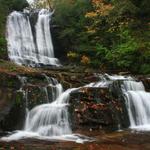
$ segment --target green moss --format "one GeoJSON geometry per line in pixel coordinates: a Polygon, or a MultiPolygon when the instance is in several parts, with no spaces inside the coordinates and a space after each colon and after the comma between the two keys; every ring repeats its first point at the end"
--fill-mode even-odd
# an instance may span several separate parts
{"type": "Polygon", "coordinates": [[[142,66],[141,64],[140,73],[143,74],[150,74],[150,64],[143,64],[142,66]]]}
{"type": "Polygon", "coordinates": [[[17,92],[15,98],[15,103],[16,105],[20,105],[22,103],[23,97],[23,93],[21,92],[17,92]]]}

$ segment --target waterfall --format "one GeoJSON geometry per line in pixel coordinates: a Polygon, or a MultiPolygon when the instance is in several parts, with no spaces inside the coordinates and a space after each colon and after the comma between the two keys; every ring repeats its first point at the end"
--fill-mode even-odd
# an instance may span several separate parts
{"type": "Polygon", "coordinates": [[[126,101],[126,105],[130,123],[130,127],[133,128],[139,128],[145,130],[150,130],[150,93],[145,91],[145,88],[142,82],[138,82],[134,80],[135,79],[129,76],[112,75],[113,76],[106,74],[102,75],[97,75],[100,79],[100,81],[91,83],[83,87],[100,88],[109,88],[109,86],[113,84],[114,81],[116,81],[120,80],[121,82],[118,83],[124,83],[122,84],[121,84],[121,90],[126,101]]]}
{"type": "Polygon", "coordinates": [[[142,82],[130,81],[124,81],[123,86],[122,84],[122,89],[123,89],[126,100],[126,104],[128,112],[130,123],[131,128],[140,128],[144,129],[145,128],[149,129],[150,127],[150,93],[145,91],[145,90],[144,86],[142,82]]]}
{"type": "Polygon", "coordinates": [[[31,29],[29,18],[28,16],[20,12],[13,11],[8,17],[7,26],[7,33],[8,51],[9,59],[18,64],[25,64],[33,62],[37,63],[38,61],[36,55],[35,46],[31,29]],[[28,62],[29,61],[31,62],[28,62]]]}
{"type": "Polygon", "coordinates": [[[95,88],[99,87],[104,88],[108,88],[110,84],[114,83],[113,82],[113,81],[120,80],[129,80],[133,79],[129,76],[125,77],[126,76],[117,75],[113,75],[103,74],[105,75],[101,74],[96,74],[96,76],[98,76],[100,81],[96,82],[93,82],[89,84],[84,86],[85,87],[97,87],[95,88]]]}
{"type": "Polygon", "coordinates": [[[54,57],[54,52],[51,35],[50,28],[50,23],[51,17],[53,13],[46,9],[39,10],[37,22],[35,26],[36,33],[35,40],[34,39],[34,35],[32,31],[29,15],[28,13],[24,13],[15,11],[11,13],[8,17],[7,22],[7,37],[8,49],[8,53],[10,60],[20,65],[25,65],[35,67],[33,66],[47,65],[60,66],[59,60],[58,59],[54,57]]]}
{"type": "Polygon", "coordinates": [[[47,81],[48,85],[47,87],[43,87],[43,91],[45,91],[46,95],[47,98],[46,98],[48,102],[51,102],[56,100],[59,96],[60,95],[61,95],[63,91],[63,87],[62,86],[55,78],[49,77],[47,75],[43,74],[43,75],[47,81]],[[48,93],[49,87],[51,90],[51,96],[49,99],[49,93],[48,95],[49,91],[48,93]]]}
{"type": "Polygon", "coordinates": [[[41,136],[52,136],[50,137],[64,135],[73,133],[71,131],[71,130],[69,122],[68,109],[67,110],[68,105],[67,100],[68,102],[70,92],[74,90],[75,89],[70,89],[60,94],[60,95],[54,102],[46,104],[40,105],[32,109],[29,113],[26,119],[26,122],[25,131],[38,133],[41,136]]]}
{"type": "Polygon", "coordinates": [[[52,95],[51,100],[49,100],[47,88],[45,86],[44,88],[45,94],[46,92],[47,101],[52,103],[43,104],[38,106],[34,108],[28,113],[25,124],[25,128],[24,130],[29,132],[33,132],[37,133],[42,136],[53,136],[67,134],[71,133],[71,128],[70,130],[68,115],[68,111],[66,107],[67,105],[65,104],[61,105],[62,103],[59,105],[56,104],[59,99],[62,99],[62,101],[67,101],[65,100],[69,98],[69,94],[68,92],[64,92],[63,94],[63,89],[61,84],[54,78],[51,78],[47,76],[44,74],[45,77],[48,83],[48,86],[50,86],[52,90],[51,93],[52,95]],[[64,95],[64,93],[67,93],[67,95],[64,95]]]}
{"type": "Polygon", "coordinates": [[[144,86],[142,82],[130,81],[124,81],[123,88],[125,91],[145,91],[145,90],[144,86]]]}
{"type": "MultiPolygon", "coordinates": [[[[57,88],[56,93],[58,93],[60,94],[55,97],[57,97],[56,100],[50,103],[44,104],[37,106],[30,111],[27,116],[25,124],[25,128],[24,130],[28,132],[34,132],[39,135],[42,136],[51,136],[49,137],[64,135],[73,133],[72,132],[70,126],[68,112],[68,102],[70,94],[73,91],[77,89],[68,89],[68,90],[64,92],[59,92],[63,89],[62,88],[59,83],[56,84],[57,88]],[[57,86],[58,85],[60,86],[57,86]]],[[[51,78],[55,81],[57,81],[53,79],[55,78],[51,78]]]]}
{"type": "Polygon", "coordinates": [[[48,102],[49,103],[39,105],[27,112],[27,114],[25,122],[24,129],[20,131],[16,131],[16,133],[14,133],[6,137],[1,138],[1,140],[8,141],[17,140],[25,138],[30,138],[47,139],[60,140],[75,141],[79,143],[83,143],[85,141],[93,141],[93,139],[87,137],[82,135],[76,134],[72,134],[72,132],[69,119],[69,115],[68,110],[70,93],[73,91],[80,89],[78,88],[72,88],[67,90],[63,92],[61,84],[55,79],[53,78],[49,78],[48,76],[44,75],[47,80],[48,84],[48,86],[52,86],[53,90],[55,96],[51,98],[53,99],[54,97],[57,98],[53,101],[49,100],[47,88],[44,88],[48,102]]]}

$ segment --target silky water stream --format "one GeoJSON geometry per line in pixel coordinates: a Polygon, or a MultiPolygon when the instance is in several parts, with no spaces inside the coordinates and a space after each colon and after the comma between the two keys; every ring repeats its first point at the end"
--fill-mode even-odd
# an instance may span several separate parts
{"type": "MultiPolygon", "coordinates": [[[[69,103],[69,97],[71,92],[76,90],[79,88],[72,88],[65,91],[63,91],[63,87],[62,86],[56,79],[48,77],[48,76],[44,75],[48,83],[48,86],[51,86],[52,90],[52,96],[49,100],[47,88],[44,88],[45,94],[47,98],[47,103],[39,105],[28,111],[28,107],[27,109],[26,107],[27,111],[25,123],[23,130],[19,131],[15,131],[15,133],[9,135],[9,136],[1,138],[2,140],[7,141],[11,141],[29,138],[34,138],[44,140],[61,140],[74,141],[78,143],[82,143],[86,141],[93,141],[93,139],[79,134],[73,134],[70,125],[70,120],[68,111],[69,103]]],[[[26,103],[26,106],[28,106],[28,99],[25,91],[20,88],[20,89],[24,94],[25,99],[26,103]]],[[[22,83],[23,86],[25,81],[26,81],[24,77],[19,77],[22,83]]]]}

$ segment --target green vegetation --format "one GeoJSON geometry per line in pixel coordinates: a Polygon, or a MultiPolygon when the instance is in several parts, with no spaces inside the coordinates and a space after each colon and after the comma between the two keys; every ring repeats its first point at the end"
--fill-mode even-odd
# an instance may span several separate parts
{"type": "MultiPolygon", "coordinates": [[[[113,70],[130,71],[134,73],[150,74],[150,29],[149,31],[150,25],[149,19],[150,17],[150,4],[148,0],[144,0],[140,1],[136,0],[122,0],[124,1],[116,0],[36,0],[33,7],[41,8],[46,7],[55,8],[55,13],[52,22],[53,24],[57,25],[58,29],[54,32],[56,40],[55,40],[59,42],[62,56],[66,55],[66,60],[68,60],[73,64],[83,65],[103,70],[113,70]]],[[[6,58],[6,46],[5,33],[6,15],[13,10],[20,10],[26,6],[27,6],[26,0],[0,0],[0,58],[6,58]]]]}
{"type": "Polygon", "coordinates": [[[122,1],[116,0],[94,0],[90,1],[84,0],[60,0],[59,2],[56,0],[54,6],[56,10],[54,18],[54,21],[60,28],[57,35],[62,44],[61,44],[66,53],[75,53],[78,58],[74,59],[70,59],[70,54],[65,56],[69,56],[69,60],[77,60],[76,63],[78,64],[82,64],[100,69],[119,70],[130,71],[136,73],[142,73],[146,74],[150,73],[150,43],[149,39],[150,34],[149,29],[150,25],[149,21],[150,13],[150,3],[146,0],[140,2],[136,0],[126,0],[122,1]],[[84,64],[83,58],[90,61],[84,64]]]}

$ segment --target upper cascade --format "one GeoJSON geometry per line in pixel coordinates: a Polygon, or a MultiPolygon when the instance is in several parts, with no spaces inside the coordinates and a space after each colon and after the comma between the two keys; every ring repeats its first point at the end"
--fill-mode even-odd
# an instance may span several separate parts
{"type": "Polygon", "coordinates": [[[50,29],[50,25],[51,17],[53,13],[47,9],[43,9],[38,12],[38,17],[37,22],[34,26],[36,35],[34,36],[30,21],[29,13],[25,12],[24,13],[15,11],[11,13],[8,17],[7,22],[7,37],[8,49],[8,53],[10,60],[20,65],[25,65],[34,67],[36,66],[45,65],[60,66],[59,60],[54,56],[54,50],[51,35],[50,29]]]}

